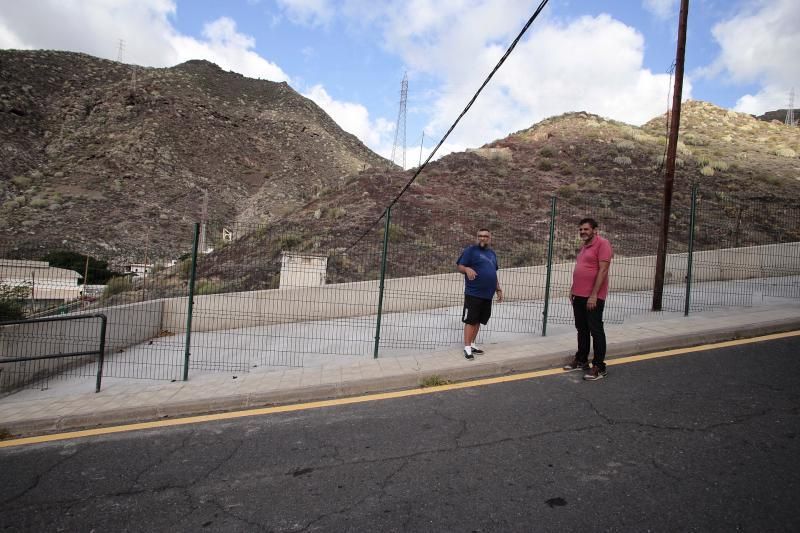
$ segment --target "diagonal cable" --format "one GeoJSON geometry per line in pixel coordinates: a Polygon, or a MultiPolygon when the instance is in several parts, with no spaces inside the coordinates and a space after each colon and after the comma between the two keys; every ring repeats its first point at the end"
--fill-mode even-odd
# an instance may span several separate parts
{"type": "Polygon", "coordinates": [[[540,4],[490,73],[483,82],[469,102],[423,163],[417,170],[397,195],[390,203],[383,212],[345,251],[349,250],[361,241],[375,225],[377,225],[380,221],[409,188],[427,165],[464,116],[470,109],[482,91],[509,56],[516,46],[543,9],[549,0],[542,0],[540,4]]]}

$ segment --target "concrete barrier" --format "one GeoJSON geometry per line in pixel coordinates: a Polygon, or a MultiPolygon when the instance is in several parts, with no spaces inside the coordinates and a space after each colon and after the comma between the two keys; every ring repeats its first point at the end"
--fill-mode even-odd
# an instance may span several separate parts
{"type": "MultiPolygon", "coordinates": [[[[215,331],[276,324],[374,315],[377,311],[379,282],[374,280],[317,287],[279,289],[195,296],[192,324],[193,332],[215,331]]],[[[724,281],[800,274],[800,242],[742,248],[694,252],[693,281],[724,281]]],[[[186,332],[188,301],[185,296],[91,310],[108,315],[107,348],[111,352],[151,339],[164,330],[174,334],[186,332]]],[[[460,305],[463,292],[463,275],[454,273],[385,280],[384,313],[418,311],[460,305]]],[[[611,291],[651,290],[655,271],[656,256],[616,257],[611,266],[611,291]]],[[[539,265],[501,270],[500,277],[508,301],[543,300],[545,291],[546,267],[539,265]]],[[[57,353],[68,343],[83,346],[75,340],[90,335],[83,331],[67,335],[62,326],[55,324],[37,331],[42,343],[0,341],[0,357],[10,353],[23,354],[46,351],[57,353]]],[[[571,284],[573,262],[554,264],[551,275],[551,297],[565,296],[571,284]]],[[[665,275],[665,283],[683,283],[686,278],[687,254],[668,254],[665,275]]]]}

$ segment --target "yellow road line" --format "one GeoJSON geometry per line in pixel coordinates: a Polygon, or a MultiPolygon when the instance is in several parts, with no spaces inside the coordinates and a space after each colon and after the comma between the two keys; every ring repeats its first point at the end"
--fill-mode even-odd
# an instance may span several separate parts
{"type": "MultiPolygon", "coordinates": [[[[0,441],[0,448],[10,447],[126,432],[240,418],[298,411],[408,397],[523,380],[566,373],[559,368],[468,381],[426,388],[421,388],[353,397],[253,409],[231,412],[131,424],[0,441]]],[[[800,336],[800,330],[789,332],[685,348],[624,357],[609,360],[607,364],[611,366],[722,348],[749,344],[791,337],[800,336]]]]}

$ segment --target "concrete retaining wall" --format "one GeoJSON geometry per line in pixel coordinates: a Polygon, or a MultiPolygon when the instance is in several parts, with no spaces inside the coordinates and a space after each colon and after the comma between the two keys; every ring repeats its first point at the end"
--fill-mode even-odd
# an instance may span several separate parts
{"type": "MultiPolygon", "coordinates": [[[[379,281],[336,284],[316,287],[268,290],[196,296],[192,326],[194,333],[275,324],[373,315],[377,312],[379,281]]],[[[800,242],[744,248],[696,252],[694,256],[693,280],[697,282],[792,275],[800,274],[800,242]]],[[[156,337],[163,330],[178,334],[186,331],[187,297],[180,297],[92,310],[108,315],[107,345],[110,352],[156,337]]],[[[386,280],[383,307],[385,313],[417,311],[461,304],[463,290],[463,275],[454,273],[386,280]]],[[[96,326],[87,323],[83,325],[51,323],[40,324],[36,336],[41,342],[0,339],[0,357],[35,355],[93,348],[74,348],[78,346],[95,346],[96,335],[90,329],[96,326]]],[[[618,257],[612,262],[611,287],[613,291],[651,290],[653,282],[656,256],[618,257]]],[[[500,270],[506,298],[510,300],[539,300],[544,298],[546,275],[545,265],[500,270]]],[[[564,296],[570,285],[573,266],[573,262],[554,265],[551,279],[551,296],[564,296]]],[[[665,283],[681,283],[685,281],[687,253],[668,255],[665,283]]]]}
{"type": "MultiPolygon", "coordinates": [[[[343,318],[375,314],[377,310],[379,282],[375,281],[337,284],[318,287],[270,290],[195,296],[192,330],[199,332],[303,321],[343,318]]],[[[693,281],[719,281],[800,274],[800,242],[754,247],[696,252],[693,256],[693,281]]],[[[385,282],[383,313],[407,312],[459,305],[463,295],[463,276],[458,272],[448,274],[390,279],[385,282]]],[[[615,257],[611,269],[611,291],[652,290],[657,256],[615,257]]],[[[543,299],[546,285],[546,266],[541,266],[502,269],[500,275],[506,298],[510,301],[543,299]]],[[[164,300],[163,328],[172,332],[185,332],[187,297],[164,300]]],[[[565,295],[571,285],[573,262],[552,265],[551,296],[565,295]]],[[[667,255],[665,274],[665,283],[684,283],[687,272],[687,253],[667,255]]]]}

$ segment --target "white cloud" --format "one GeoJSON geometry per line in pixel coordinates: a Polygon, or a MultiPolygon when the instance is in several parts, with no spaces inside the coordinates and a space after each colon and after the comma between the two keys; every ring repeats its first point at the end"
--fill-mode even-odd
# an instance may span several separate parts
{"type": "Polygon", "coordinates": [[[28,49],[33,47],[27,45],[0,20],[0,49],[28,49]]]}
{"type": "Polygon", "coordinates": [[[335,12],[334,8],[331,4],[330,0],[277,0],[277,4],[284,9],[289,19],[295,23],[312,27],[317,26],[327,26],[331,21],[335,12]]]}
{"type": "Polygon", "coordinates": [[[278,66],[259,56],[254,50],[254,38],[237,32],[233,20],[221,18],[206,25],[203,34],[204,40],[180,34],[169,20],[177,10],[172,0],[88,0],[66,2],[59,0],[41,0],[37,2],[5,2],[0,15],[0,47],[6,48],[21,47],[77,51],[110,59],[117,59],[120,39],[124,40],[123,61],[148,66],[171,66],[189,59],[206,59],[214,62],[224,69],[236,71],[248,76],[286,82],[289,78],[278,66]]]}
{"type": "Polygon", "coordinates": [[[357,137],[374,151],[387,158],[391,157],[391,147],[393,143],[394,125],[389,121],[380,117],[374,120],[370,118],[368,109],[361,104],[336,100],[329,95],[322,85],[314,85],[303,95],[312,100],[337,122],[341,128],[357,137]]]}
{"type": "MultiPolygon", "coordinates": [[[[655,74],[644,67],[644,38],[638,31],[607,15],[562,22],[541,17],[498,72],[448,141],[457,146],[477,146],[531,125],[547,117],[570,111],[584,110],[629,123],[640,124],[666,111],[671,84],[669,74],[655,74]]],[[[419,20],[405,22],[404,10],[387,11],[386,37],[388,45],[399,53],[412,68],[440,78],[441,86],[430,104],[432,118],[425,130],[442,134],[456,118],[503,53],[524,22],[517,14],[533,11],[533,3],[525,0],[477,1],[445,1],[441,12],[434,12],[440,4],[429,0],[412,0],[409,4],[420,10],[419,20]]],[[[691,97],[691,81],[685,78],[683,97],[691,97]]]]}
{"type": "Polygon", "coordinates": [[[736,110],[759,114],[767,110],[787,106],[789,90],[800,81],[800,63],[796,60],[800,55],[800,34],[796,27],[796,22],[800,17],[800,3],[795,0],[759,0],[727,20],[715,25],[711,31],[720,46],[720,54],[707,71],[712,76],[722,74],[737,83],[755,83],[761,86],[756,94],[749,94],[740,98],[736,106],[736,110]]]}
{"type": "MultiPolygon", "coordinates": [[[[754,95],[748,94],[739,98],[734,108],[737,111],[757,115],[761,115],[767,111],[787,108],[790,100],[790,90],[780,86],[765,86],[754,95]]],[[[794,107],[800,106],[800,93],[795,92],[794,107]]]]}
{"type": "Polygon", "coordinates": [[[255,45],[255,40],[251,37],[237,32],[235,21],[224,17],[204,26],[203,35],[207,39],[203,42],[193,38],[175,34],[170,39],[174,55],[173,64],[196,58],[204,58],[217,64],[224,69],[236,71],[248,77],[266,79],[274,81],[288,81],[289,77],[281,68],[265,59],[252,50],[255,45]]]}
{"type": "Polygon", "coordinates": [[[643,0],[642,4],[644,9],[652,13],[657,17],[663,19],[667,19],[676,15],[677,13],[676,7],[678,3],[678,0],[643,0]]]}

